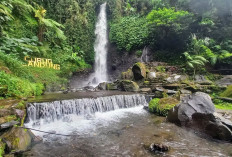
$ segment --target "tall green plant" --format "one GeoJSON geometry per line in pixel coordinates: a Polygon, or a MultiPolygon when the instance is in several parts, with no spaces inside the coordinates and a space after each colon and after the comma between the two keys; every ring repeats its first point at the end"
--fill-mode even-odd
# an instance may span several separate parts
{"type": "Polygon", "coordinates": [[[199,69],[204,66],[206,66],[204,65],[208,62],[204,57],[197,55],[192,55],[192,56],[187,52],[183,53],[183,54],[185,57],[186,62],[186,66],[191,69],[193,69],[193,75],[195,78],[195,75],[198,69],[199,69]]]}

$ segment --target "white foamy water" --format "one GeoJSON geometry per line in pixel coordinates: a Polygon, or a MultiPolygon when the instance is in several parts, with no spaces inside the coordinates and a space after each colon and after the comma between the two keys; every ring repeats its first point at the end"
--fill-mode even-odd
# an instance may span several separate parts
{"type": "MultiPolygon", "coordinates": [[[[93,133],[96,128],[102,127],[106,127],[110,124],[115,122],[119,122],[121,118],[127,117],[130,113],[136,114],[147,113],[143,110],[143,106],[148,104],[144,95],[134,94],[136,95],[118,95],[105,97],[91,98],[77,99],[57,101],[44,103],[34,103],[30,104],[27,110],[29,121],[26,125],[26,127],[48,132],[56,132],[56,133],[69,135],[76,134],[80,135],[88,133],[93,133]]],[[[47,133],[36,132],[38,131],[32,131],[37,135],[42,136],[47,133]]]]}
{"type": "MultiPolygon", "coordinates": [[[[142,105],[139,106],[131,108],[120,109],[112,111],[106,112],[100,113],[102,112],[98,112],[88,118],[87,118],[83,116],[78,116],[74,114],[69,115],[66,117],[66,121],[64,120],[55,120],[54,122],[48,123],[47,123],[43,120],[41,120],[41,124],[33,127],[33,123],[27,123],[26,126],[27,127],[44,131],[49,132],[56,132],[57,134],[74,135],[81,135],[79,136],[86,134],[94,134],[95,130],[101,127],[106,127],[113,123],[118,122],[123,118],[127,117],[131,114],[135,114],[139,115],[148,113],[144,110],[142,105]]],[[[35,135],[43,137],[43,135],[45,135],[48,133],[44,133],[32,130],[32,131],[35,135]]]]}
{"type": "Polygon", "coordinates": [[[107,71],[107,45],[108,41],[107,34],[107,24],[106,7],[106,3],[105,3],[100,6],[100,12],[98,16],[98,20],[96,24],[95,33],[96,36],[94,48],[95,54],[95,71],[91,78],[92,85],[97,85],[101,82],[105,82],[108,80],[107,71]]]}

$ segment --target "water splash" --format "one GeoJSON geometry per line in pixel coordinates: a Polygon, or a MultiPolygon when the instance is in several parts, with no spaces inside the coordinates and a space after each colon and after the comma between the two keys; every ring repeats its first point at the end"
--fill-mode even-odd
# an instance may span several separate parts
{"type": "Polygon", "coordinates": [[[98,85],[101,82],[105,82],[108,80],[107,71],[107,45],[108,41],[107,34],[107,24],[106,7],[106,3],[105,3],[100,6],[100,12],[98,16],[98,20],[96,24],[96,27],[95,32],[96,38],[94,47],[95,55],[95,71],[92,77],[91,83],[94,87],[94,85],[98,85]]]}

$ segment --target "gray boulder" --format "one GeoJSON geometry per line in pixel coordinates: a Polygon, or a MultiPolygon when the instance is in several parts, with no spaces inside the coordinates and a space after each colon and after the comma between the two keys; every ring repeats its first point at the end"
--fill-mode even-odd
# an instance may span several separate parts
{"type": "Polygon", "coordinates": [[[205,93],[199,92],[197,92],[182,99],[182,102],[169,111],[167,118],[168,121],[171,122],[176,123],[177,125],[189,127],[203,132],[212,137],[218,139],[222,140],[231,141],[232,139],[232,122],[228,120],[225,119],[216,113],[215,112],[215,108],[213,103],[209,95],[205,93]]]}
{"type": "Polygon", "coordinates": [[[12,127],[11,130],[5,133],[1,136],[1,139],[6,143],[7,149],[10,153],[12,151],[16,152],[20,152],[28,150],[28,149],[31,145],[32,141],[34,137],[32,132],[29,130],[23,128],[17,127],[12,127]]]}

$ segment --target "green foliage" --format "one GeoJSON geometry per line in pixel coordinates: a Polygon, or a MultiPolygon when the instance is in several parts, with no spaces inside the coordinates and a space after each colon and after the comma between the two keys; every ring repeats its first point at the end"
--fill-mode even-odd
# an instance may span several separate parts
{"type": "Polygon", "coordinates": [[[40,42],[44,41],[43,40],[43,35],[46,29],[47,28],[48,28],[55,32],[55,34],[53,34],[53,35],[62,40],[65,40],[66,38],[63,32],[60,28],[64,28],[62,24],[60,24],[57,22],[51,19],[47,19],[45,18],[46,12],[46,11],[43,7],[39,7],[39,9],[35,10],[35,17],[38,18],[39,28],[38,37],[40,42]]]}
{"type": "Polygon", "coordinates": [[[17,109],[21,109],[22,110],[26,108],[26,104],[23,100],[19,102],[16,106],[17,109]]]}
{"type": "Polygon", "coordinates": [[[152,99],[149,103],[149,111],[157,114],[163,116],[167,116],[168,113],[170,109],[171,109],[176,105],[180,102],[179,101],[173,98],[169,97],[165,98],[159,99],[158,98],[152,99]]]}
{"type": "Polygon", "coordinates": [[[158,103],[160,99],[159,98],[156,98],[152,99],[149,103],[149,111],[155,113],[156,111],[156,109],[158,105],[158,103]]]}
{"type": "Polygon", "coordinates": [[[228,86],[226,90],[219,96],[224,97],[232,98],[232,85],[228,86]]]}
{"type": "Polygon", "coordinates": [[[111,42],[115,42],[120,50],[126,49],[125,50],[129,51],[143,47],[146,43],[148,34],[148,28],[146,24],[146,19],[142,17],[132,16],[127,16],[129,17],[125,17],[121,18],[119,22],[115,22],[111,23],[110,28],[110,40],[111,42]]]}
{"type": "Polygon", "coordinates": [[[179,23],[181,20],[181,18],[191,15],[186,11],[175,11],[175,9],[173,8],[162,8],[164,9],[153,10],[147,15],[147,19],[150,25],[151,24],[155,24],[156,26],[160,26],[169,27],[175,25],[176,29],[181,29],[181,23],[179,23]]]}
{"type": "Polygon", "coordinates": [[[139,57],[141,57],[143,52],[142,50],[137,50],[136,52],[136,56],[139,57]]]}
{"type": "Polygon", "coordinates": [[[0,87],[6,89],[4,90],[0,90],[1,91],[0,96],[3,97],[24,97],[36,95],[41,94],[41,92],[44,88],[45,87],[36,83],[32,83],[27,80],[23,79],[21,79],[12,75],[8,74],[7,74],[4,72],[0,71],[0,87]]]}
{"type": "Polygon", "coordinates": [[[38,43],[39,45],[38,38],[35,36],[31,38],[19,38],[21,39],[14,38],[10,38],[6,37],[1,39],[0,49],[1,51],[7,53],[5,54],[10,54],[15,56],[17,58],[24,58],[24,56],[41,56],[40,50],[38,48],[38,43]]]}
{"type": "Polygon", "coordinates": [[[0,62],[2,62],[3,66],[5,66],[9,68],[10,72],[12,72],[18,77],[19,77],[33,81],[34,80],[32,75],[30,73],[28,68],[21,65],[24,63],[22,62],[16,58],[15,57],[14,55],[7,55],[2,52],[0,52],[0,62]]]}
{"type": "Polygon", "coordinates": [[[0,1],[0,35],[2,35],[4,30],[4,27],[7,23],[8,22],[12,20],[13,19],[15,18],[12,16],[12,10],[13,6],[7,1],[0,1]]]}
{"type": "Polygon", "coordinates": [[[191,68],[189,69],[193,69],[193,76],[195,76],[196,72],[197,69],[198,71],[201,67],[205,67],[203,66],[208,62],[204,57],[197,55],[192,55],[192,56],[187,52],[183,53],[184,57],[185,55],[186,63],[186,67],[191,68]]]}
{"type": "MultiPolygon", "coordinates": [[[[232,57],[232,53],[226,50],[228,49],[229,51],[230,47],[230,42],[221,43],[220,45],[217,45],[214,40],[211,39],[207,37],[204,39],[197,39],[196,35],[193,35],[192,38],[191,44],[189,47],[189,49],[191,53],[196,55],[200,55],[204,57],[208,60],[210,61],[211,65],[215,65],[217,63],[222,62],[226,62],[226,60],[231,58],[232,57]]],[[[230,63],[232,62],[228,62],[226,63],[230,63]]]]}
{"type": "Polygon", "coordinates": [[[232,110],[232,103],[229,103],[219,99],[214,99],[213,101],[215,105],[216,108],[218,109],[231,110],[232,110]]]}

